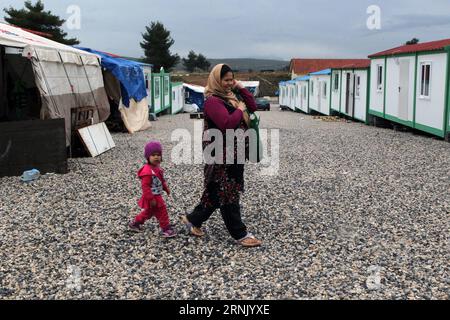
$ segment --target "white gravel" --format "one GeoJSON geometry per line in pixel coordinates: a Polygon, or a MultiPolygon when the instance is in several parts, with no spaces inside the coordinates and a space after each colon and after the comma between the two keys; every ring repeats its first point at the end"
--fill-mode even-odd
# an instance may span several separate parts
{"type": "Polygon", "coordinates": [[[193,209],[202,193],[202,166],[176,166],[170,162],[170,133],[177,128],[193,129],[193,121],[185,114],[161,118],[150,131],[134,135],[118,134],[113,136],[118,147],[96,159],[70,160],[70,173],[66,175],[46,175],[32,184],[23,184],[16,178],[0,178],[0,299],[450,299],[450,143],[424,136],[371,127],[358,123],[326,122],[298,113],[276,111],[261,113],[264,128],[281,129],[281,167],[278,177],[260,176],[258,167],[248,166],[246,173],[247,192],[243,197],[243,215],[251,231],[264,240],[263,248],[249,250],[234,245],[217,213],[207,225],[208,234],[205,239],[194,239],[188,236],[176,219],[177,215],[193,209]],[[128,233],[126,224],[139,210],[136,204],[141,190],[135,173],[143,163],[142,150],[147,140],[161,139],[166,149],[164,166],[167,178],[174,195],[168,202],[169,212],[181,235],[175,239],[166,241],[159,236],[156,220],[149,222],[145,233],[136,235],[128,233]]]}

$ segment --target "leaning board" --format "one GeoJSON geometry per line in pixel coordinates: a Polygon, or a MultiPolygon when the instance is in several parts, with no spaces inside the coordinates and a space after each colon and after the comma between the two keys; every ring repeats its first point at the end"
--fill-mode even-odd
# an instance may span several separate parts
{"type": "Polygon", "coordinates": [[[95,157],[112,149],[115,148],[115,144],[109,131],[104,122],[98,124],[80,129],[78,131],[83,142],[92,157],[95,157]]]}

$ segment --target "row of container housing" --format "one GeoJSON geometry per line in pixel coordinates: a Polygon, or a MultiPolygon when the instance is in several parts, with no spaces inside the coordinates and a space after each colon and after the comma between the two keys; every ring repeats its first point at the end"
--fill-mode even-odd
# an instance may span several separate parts
{"type": "Polygon", "coordinates": [[[450,133],[450,39],[413,45],[406,45],[374,54],[367,60],[344,65],[314,72],[290,81],[280,83],[280,106],[307,113],[316,112],[324,115],[341,114],[367,123],[370,117],[377,117],[438,136],[448,138],[450,133]]]}

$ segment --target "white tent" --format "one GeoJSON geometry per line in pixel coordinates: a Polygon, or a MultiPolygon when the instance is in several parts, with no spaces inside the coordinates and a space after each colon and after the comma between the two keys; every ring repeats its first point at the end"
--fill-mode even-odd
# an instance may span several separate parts
{"type": "Polygon", "coordinates": [[[41,97],[41,106],[40,115],[41,119],[49,119],[64,118],[66,126],[66,143],[70,146],[71,128],[71,109],[82,107],[95,107],[94,124],[105,121],[110,115],[109,105],[105,89],[98,55],[91,54],[47,39],[13,26],[0,22],[0,47],[4,47],[4,54],[21,58],[14,60],[15,68],[19,63],[26,67],[29,60],[34,77],[35,85],[38,89],[41,97]]]}

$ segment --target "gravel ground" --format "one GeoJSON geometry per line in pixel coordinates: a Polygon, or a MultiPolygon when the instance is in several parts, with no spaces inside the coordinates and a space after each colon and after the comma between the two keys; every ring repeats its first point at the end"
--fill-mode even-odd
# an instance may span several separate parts
{"type": "Polygon", "coordinates": [[[275,177],[260,175],[260,166],[249,165],[246,172],[247,193],[243,197],[243,214],[250,230],[264,240],[264,247],[250,250],[236,246],[225,229],[218,213],[207,223],[208,236],[204,239],[189,238],[175,217],[195,207],[202,191],[202,166],[176,166],[170,162],[170,151],[175,144],[170,141],[171,132],[176,128],[193,129],[193,122],[186,114],[161,118],[151,131],[134,135],[117,134],[113,136],[118,147],[96,159],[70,160],[70,173],[66,175],[45,175],[32,184],[24,185],[16,178],[0,178],[0,299],[449,299],[450,293],[450,218],[450,143],[424,136],[371,127],[358,123],[326,122],[298,113],[276,111],[261,113],[264,128],[280,129],[280,173],[275,177]],[[160,139],[166,147],[164,168],[174,196],[168,200],[168,209],[180,234],[177,239],[167,240],[160,238],[156,221],[149,221],[143,234],[130,234],[126,227],[128,221],[139,212],[136,202],[141,192],[136,172],[142,164],[142,149],[147,140],[160,139]]]}

